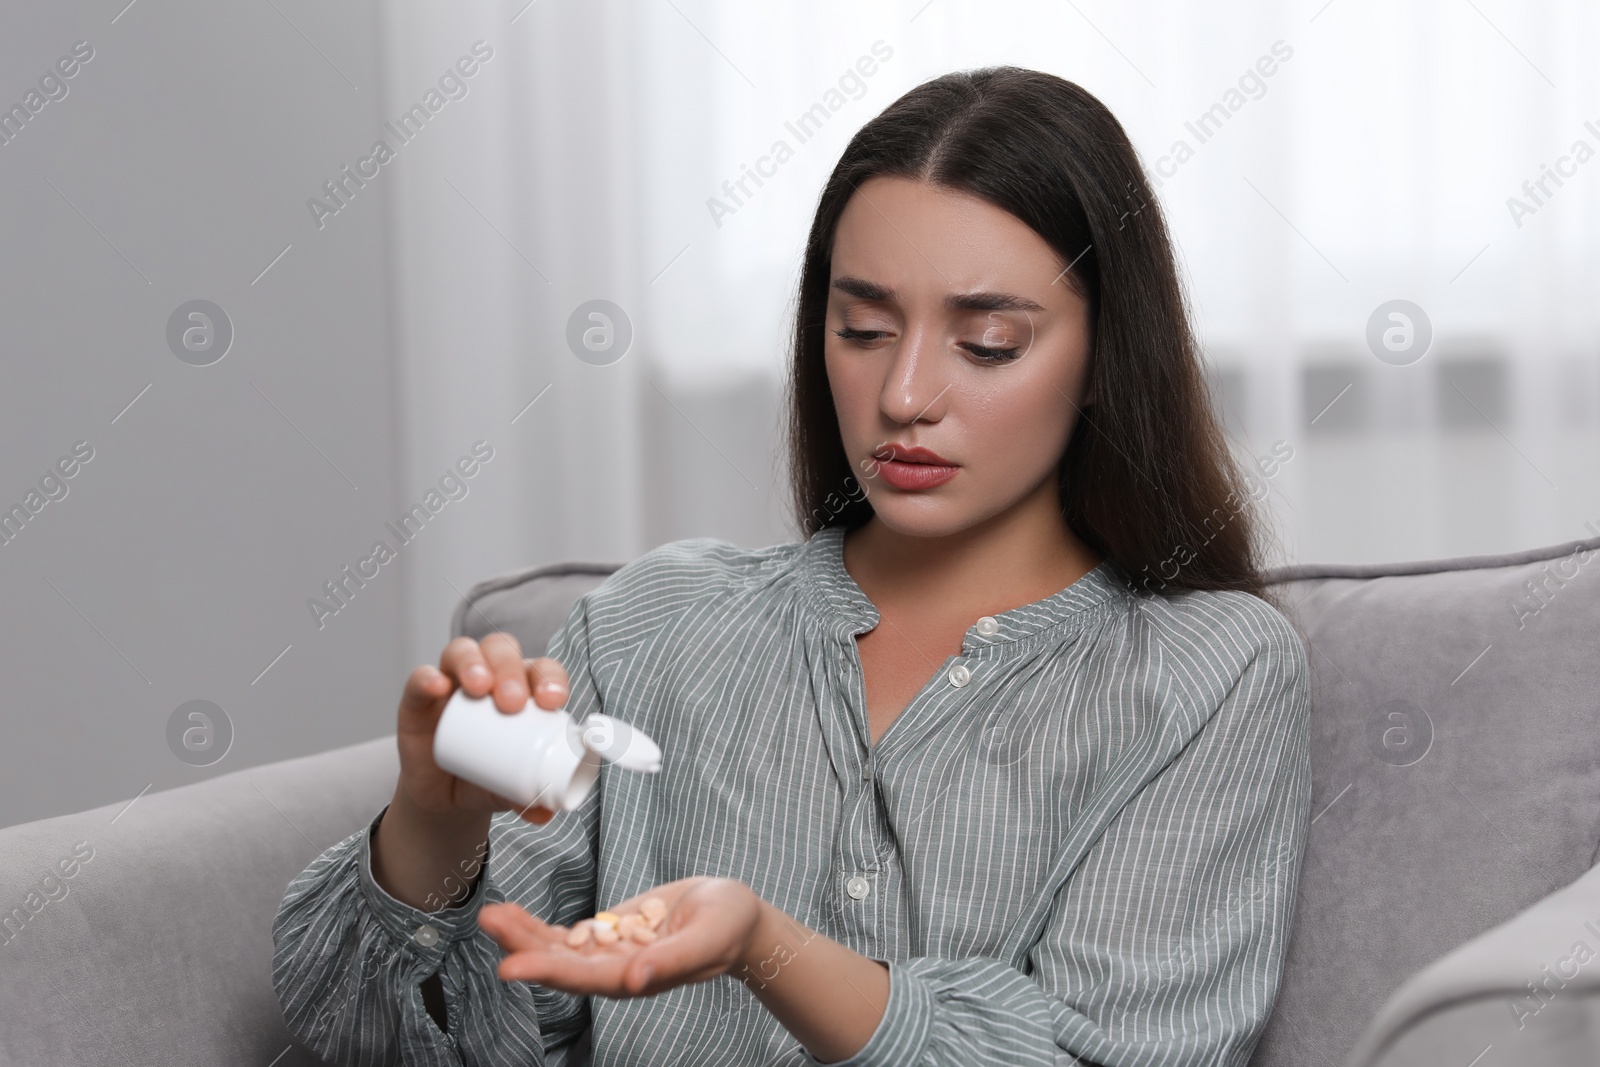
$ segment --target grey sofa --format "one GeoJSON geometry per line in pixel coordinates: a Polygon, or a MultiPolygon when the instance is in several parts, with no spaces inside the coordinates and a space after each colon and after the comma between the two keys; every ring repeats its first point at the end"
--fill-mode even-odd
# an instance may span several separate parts
{"type": "MultiPolygon", "coordinates": [[[[1375,567],[1300,567],[1274,572],[1272,589],[1306,637],[1313,672],[1314,816],[1284,986],[1254,1063],[1276,1067],[1600,1063],[1600,874],[1593,871],[1600,834],[1600,548],[1599,538],[1510,556],[1375,567]]],[[[364,825],[390,796],[397,766],[391,737],[251,770],[118,805],[0,830],[0,906],[15,906],[0,939],[0,1063],[291,1066],[317,1062],[293,1044],[281,1020],[270,982],[270,925],[285,886],[318,852],[364,825]]],[[[604,579],[613,565],[568,563],[478,584],[455,613],[454,631],[476,636],[503,628],[541,651],[575,597],[604,579]]]]}

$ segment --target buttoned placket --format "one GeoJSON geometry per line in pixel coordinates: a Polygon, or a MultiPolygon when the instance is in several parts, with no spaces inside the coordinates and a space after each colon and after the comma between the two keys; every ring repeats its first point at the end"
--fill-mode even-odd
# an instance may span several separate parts
{"type": "Polygon", "coordinates": [[[883,871],[879,847],[877,785],[873,775],[873,751],[868,739],[864,683],[855,649],[855,634],[845,634],[839,649],[841,714],[850,720],[848,734],[856,740],[861,766],[860,778],[847,785],[840,836],[836,847],[834,871],[836,884],[832,896],[838,903],[838,923],[853,935],[862,951],[876,951],[880,935],[878,921],[882,911],[874,897],[874,885],[883,871]]]}
{"type": "MultiPolygon", "coordinates": [[[[860,780],[845,795],[844,819],[834,872],[839,880],[841,921],[870,950],[881,948],[885,921],[889,921],[892,902],[885,898],[896,871],[893,855],[883,856],[880,841],[888,842],[878,790],[878,745],[871,744],[864,683],[856,640],[859,631],[843,635],[840,648],[843,710],[858,726],[862,743],[860,780]]],[[[899,715],[904,717],[921,703],[940,700],[952,689],[965,689],[975,678],[975,665],[969,661],[967,641],[944,673],[944,686],[932,685],[932,680],[914,695],[899,715]]],[[[1001,628],[993,616],[983,616],[972,625],[975,632],[993,637],[1001,628]]]]}
{"type": "MultiPolygon", "coordinates": [[[[833,899],[839,933],[862,952],[892,951],[893,932],[902,928],[895,910],[899,902],[899,865],[878,786],[894,770],[871,740],[864,679],[855,638],[880,623],[879,613],[843,567],[841,529],[819,530],[808,561],[822,615],[827,657],[833,660],[829,682],[836,683],[833,699],[826,699],[830,748],[839,771],[858,763],[859,773],[841,773],[842,799],[839,834],[834,848],[832,888],[826,899],[833,899]]],[[[999,617],[984,614],[964,634],[961,651],[943,663],[941,684],[934,684],[935,674],[911,699],[890,727],[899,738],[907,728],[902,722],[926,719],[925,705],[936,703],[949,711],[976,698],[976,691],[966,692],[985,668],[985,648],[1031,634],[1038,626],[1024,626],[1022,633],[1009,632],[999,617]]],[[[1022,618],[1033,621],[1069,599],[1060,593],[1046,609],[1033,604],[1022,618]]],[[[1087,586],[1071,595],[1077,599],[1094,590],[1087,586]]],[[[892,752],[907,747],[898,740],[890,746],[892,752]]]]}

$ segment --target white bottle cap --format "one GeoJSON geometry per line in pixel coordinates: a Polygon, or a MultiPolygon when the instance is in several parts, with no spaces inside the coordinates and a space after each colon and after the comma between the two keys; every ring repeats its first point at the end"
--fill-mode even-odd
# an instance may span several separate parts
{"type": "Polygon", "coordinates": [[[458,688],[447,703],[434,734],[434,758],[439,767],[525,808],[536,804],[555,810],[572,810],[582,802],[594,784],[602,760],[630,770],[654,773],[661,768],[661,750],[644,733],[601,713],[590,714],[581,724],[574,722],[564,708],[549,712],[530,701],[520,712],[501,713],[489,696],[474,699],[458,688]]]}

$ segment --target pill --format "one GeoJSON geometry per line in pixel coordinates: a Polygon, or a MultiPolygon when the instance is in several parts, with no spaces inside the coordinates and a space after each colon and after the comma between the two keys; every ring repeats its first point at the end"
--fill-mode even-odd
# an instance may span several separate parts
{"type": "Polygon", "coordinates": [[[591,918],[582,920],[573,926],[566,938],[567,944],[575,949],[592,943],[601,946],[611,946],[627,940],[642,944],[652,943],[660,936],[657,932],[669,909],[665,900],[658,897],[648,897],[641,901],[638,911],[622,915],[609,911],[599,911],[591,918]]]}

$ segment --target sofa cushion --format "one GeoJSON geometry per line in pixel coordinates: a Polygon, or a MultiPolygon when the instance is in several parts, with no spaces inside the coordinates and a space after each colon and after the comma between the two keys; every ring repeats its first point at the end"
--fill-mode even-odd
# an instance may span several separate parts
{"type": "Polygon", "coordinates": [[[1600,828],[1600,538],[1512,555],[1375,567],[1292,567],[1273,572],[1271,587],[1307,641],[1312,674],[1313,819],[1284,982],[1274,1016],[1252,1062],[1257,1065],[1340,1064],[1389,995],[1411,974],[1575,880],[1593,865],[1600,828]]]}

